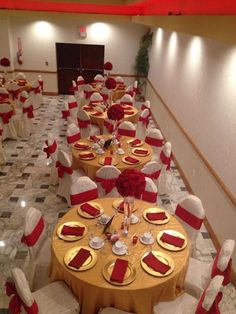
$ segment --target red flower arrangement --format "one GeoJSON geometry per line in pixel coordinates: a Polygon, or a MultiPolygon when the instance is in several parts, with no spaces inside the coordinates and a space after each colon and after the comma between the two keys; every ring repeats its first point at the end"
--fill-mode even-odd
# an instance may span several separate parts
{"type": "Polygon", "coordinates": [[[141,172],[134,169],[125,169],[119,176],[116,182],[116,187],[119,193],[124,197],[132,196],[138,198],[140,198],[142,193],[144,192],[146,183],[145,178],[145,177],[141,172]]]}
{"type": "Polygon", "coordinates": [[[10,60],[7,58],[5,57],[0,60],[0,65],[4,67],[6,67],[10,66],[10,60]]]}
{"type": "Polygon", "coordinates": [[[115,105],[110,106],[107,111],[107,115],[109,119],[115,121],[119,121],[124,118],[124,110],[122,106],[118,104],[113,104],[115,105]]]}
{"type": "Polygon", "coordinates": [[[106,62],[104,65],[104,70],[111,71],[113,67],[112,63],[110,62],[106,62]]]}
{"type": "Polygon", "coordinates": [[[116,82],[114,78],[109,77],[105,82],[105,86],[109,89],[115,89],[116,87],[116,82]]]}

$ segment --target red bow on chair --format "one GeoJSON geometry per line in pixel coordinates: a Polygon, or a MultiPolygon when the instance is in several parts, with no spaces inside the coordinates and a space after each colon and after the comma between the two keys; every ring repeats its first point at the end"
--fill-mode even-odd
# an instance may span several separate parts
{"type": "Polygon", "coordinates": [[[18,98],[18,94],[21,92],[18,90],[11,90],[13,91],[9,91],[12,96],[13,100],[17,99],[18,98]]]}
{"type": "Polygon", "coordinates": [[[224,276],[224,279],[222,285],[224,286],[231,282],[232,261],[232,258],[230,259],[227,267],[224,271],[220,271],[217,266],[219,257],[219,253],[218,253],[215,258],[213,264],[211,276],[211,278],[215,277],[216,275],[220,275],[224,276]]]}
{"type": "Polygon", "coordinates": [[[72,167],[68,167],[64,166],[59,162],[61,161],[57,161],[56,164],[57,169],[58,167],[58,174],[59,178],[63,178],[65,172],[66,173],[70,175],[72,175],[73,171],[72,167]]]}
{"type": "Polygon", "coordinates": [[[7,111],[9,112],[4,112],[0,113],[0,117],[1,117],[4,124],[8,124],[10,119],[11,119],[12,115],[13,115],[13,111],[7,111]]]}
{"type": "Polygon", "coordinates": [[[147,117],[141,117],[140,115],[139,120],[140,121],[147,127],[148,127],[149,122],[149,118],[147,117]]]}
{"type": "Polygon", "coordinates": [[[27,314],[38,314],[39,312],[38,306],[35,300],[30,307],[26,306],[18,294],[15,286],[13,282],[9,280],[7,280],[5,284],[5,287],[7,296],[9,296],[13,295],[14,296],[10,299],[9,306],[9,310],[10,314],[20,314],[21,312],[21,307],[22,305],[27,314]]]}
{"type": "Polygon", "coordinates": [[[160,155],[160,158],[163,164],[167,166],[166,170],[170,170],[171,158],[171,156],[169,157],[166,156],[163,151],[162,151],[160,155]]]}
{"type": "Polygon", "coordinates": [[[96,177],[96,181],[101,183],[102,188],[105,190],[105,194],[107,194],[112,191],[112,190],[115,186],[115,185],[117,178],[111,179],[107,179],[96,177]]]}
{"type": "Polygon", "coordinates": [[[66,120],[67,120],[67,119],[70,115],[70,114],[69,110],[62,110],[62,118],[66,120]]]}
{"type": "Polygon", "coordinates": [[[37,87],[31,87],[31,91],[35,92],[33,93],[35,94],[39,94],[41,91],[39,86],[37,87]]]}
{"type": "Polygon", "coordinates": [[[0,93],[0,102],[4,102],[5,100],[9,99],[9,95],[10,94],[0,93]]]}
{"type": "Polygon", "coordinates": [[[22,96],[20,96],[20,102],[24,103],[25,102],[27,98],[22,96]]]}
{"type": "Polygon", "coordinates": [[[91,123],[90,120],[84,120],[86,121],[81,120],[78,118],[77,117],[78,124],[81,129],[87,128],[91,123]]]}
{"type": "Polygon", "coordinates": [[[145,177],[148,177],[152,179],[158,179],[160,175],[161,171],[162,170],[156,170],[158,171],[151,173],[153,174],[148,174],[144,173],[145,177]]]}
{"type": "Polygon", "coordinates": [[[52,154],[56,151],[57,147],[57,144],[55,140],[52,145],[49,146],[48,143],[47,139],[45,142],[47,146],[48,147],[46,147],[42,150],[47,154],[47,158],[49,158],[51,154],[52,154]]]}
{"type": "Polygon", "coordinates": [[[34,118],[33,110],[33,106],[31,105],[27,107],[23,107],[23,113],[27,113],[27,117],[30,118],[34,118]]]}
{"type": "Polygon", "coordinates": [[[29,235],[23,235],[21,239],[21,242],[26,244],[26,245],[30,247],[35,245],[35,244],[38,240],[40,236],[43,231],[44,227],[44,222],[43,217],[41,217],[38,222],[37,224],[33,230],[29,235]]]}

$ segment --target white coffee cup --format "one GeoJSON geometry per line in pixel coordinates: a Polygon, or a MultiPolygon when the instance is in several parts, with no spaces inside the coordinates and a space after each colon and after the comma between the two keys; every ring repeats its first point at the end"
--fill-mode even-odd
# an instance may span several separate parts
{"type": "Polygon", "coordinates": [[[96,153],[101,154],[105,153],[103,152],[105,151],[101,148],[98,148],[96,151],[96,153]]]}
{"type": "Polygon", "coordinates": [[[104,214],[100,216],[100,222],[103,223],[107,223],[109,219],[109,216],[104,214]]]}
{"type": "Polygon", "coordinates": [[[122,252],[124,248],[124,242],[118,240],[118,241],[115,242],[114,247],[115,245],[115,250],[118,252],[122,252]]]}
{"type": "Polygon", "coordinates": [[[152,234],[149,232],[145,232],[142,237],[143,241],[147,242],[147,243],[151,241],[152,237],[152,234]]]}
{"type": "Polygon", "coordinates": [[[124,152],[125,151],[121,148],[118,148],[117,151],[118,154],[123,154],[124,152]]]}
{"type": "Polygon", "coordinates": [[[100,147],[98,143],[94,143],[92,146],[92,148],[96,149],[100,147]]]}
{"type": "Polygon", "coordinates": [[[130,219],[132,224],[136,223],[140,220],[139,219],[136,215],[132,214],[131,215],[130,219]]]}
{"type": "Polygon", "coordinates": [[[91,244],[95,247],[100,247],[101,246],[103,242],[102,238],[101,238],[97,236],[93,237],[91,240],[91,244]]]}

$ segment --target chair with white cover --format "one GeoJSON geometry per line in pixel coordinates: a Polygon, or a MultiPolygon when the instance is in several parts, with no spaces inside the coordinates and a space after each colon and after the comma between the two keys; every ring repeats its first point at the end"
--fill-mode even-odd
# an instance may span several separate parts
{"type": "Polygon", "coordinates": [[[15,77],[16,80],[26,80],[26,75],[22,72],[18,72],[15,77]]]}
{"type": "Polygon", "coordinates": [[[3,130],[2,135],[2,140],[4,140],[7,138],[16,140],[17,138],[17,134],[12,117],[13,117],[13,112],[12,108],[9,103],[1,103],[0,108],[0,122],[3,130]]]}
{"type": "Polygon", "coordinates": [[[212,262],[206,263],[194,258],[190,257],[187,272],[186,274],[184,287],[187,293],[188,293],[195,297],[199,298],[206,286],[210,279],[216,276],[216,275],[220,275],[224,277],[222,285],[225,286],[229,284],[231,279],[232,267],[232,256],[235,245],[235,240],[228,239],[224,241],[224,242],[220,250],[212,262]]]}
{"type": "Polygon", "coordinates": [[[223,280],[223,276],[218,275],[213,278],[201,296],[199,300],[190,295],[186,293],[182,294],[173,301],[160,302],[154,306],[153,310],[153,314],[171,314],[175,313],[182,314],[220,314],[221,312],[219,306],[223,295],[221,291],[222,284],[223,280]]]}
{"type": "Polygon", "coordinates": [[[70,188],[70,202],[71,206],[84,203],[85,202],[98,198],[98,189],[96,183],[92,181],[89,177],[85,176],[81,176],[83,177],[79,177],[75,182],[74,181],[70,188]]]}
{"type": "Polygon", "coordinates": [[[107,106],[109,102],[110,94],[110,90],[105,87],[104,87],[100,90],[100,94],[103,98],[103,103],[107,106]]]}
{"type": "Polygon", "coordinates": [[[27,91],[22,91],[20,94],[19,100],[18,104],[19,102],[19,107],[22,108],[23,108],[23,106],[25,102],[29,97],[29,93],[28,95],[27,91]]]}
{"type": "Polygon", "coordinates": [[[131,137],[135,137],[136,135],[136,128],[134,124],[132,122],[128,121],[124,121],[118,126],[118,130],[117,131],[118,135],[126,136],[131,137]]]}
{"type": "Polygon", "coordinates": [[[114,121],[107,118],[104,120],[104,125],[103,134],[112,134],[114,130],[114,121]]]}
{"type": "Polygon", "coordinates": [[[45,286],[37,290],[38,291],[31,292],[29,283],[23,271],[19,268],[13,268],[11,272],[12,274],[12,278],[13,279],[9,278],[6,283],[6,292],[9,297],[12,296],[12,297],[9,303],[9,313],[28,313],[35,314],[39,313],[46,314],[75,314],[80,312],[80,305],[74,295],[63,281],[56,281],[45,286]]]}
{"type": "Polygon", "coordinates": [[[101,94],[97,92],[94,92],[91,96],[89,102],[90,105],[96,105],[103,104],[103,98],[101,94]]]}
{"type": "Polygon", "coordinates": [[[30,98],[26,98],[28,99],[24,102],[22,110],[22,132],[23,132],[20,136],[29,138],[28,137],[31,135],[33,128],[33,124],[32,120],[34,117],[33,109],[34,110],[32,103],[32,99],[30,98]]]}
{"type": "MultiPolygon", "coordinates": [[[[97,169],[96,176],[96,180],[98,188],[99,197],[117,197],[120,195],[119,194],[115,186],[116,181],[121,172],[115,166],[111,165],[105,165],[98,170],[97,169]]],[[[110,157],[106,157],[104,158],[108,158],[110,157]]]]}
{"type": "Polygon", "coordinates": [[[70,117],[70,113],[69,108],[67,101],[64,101],[63,104],[63,108],[61,112],[62,114],[62,119],[63,119],[67,121],[68,117],[70,117]]]}
{"type": "Polygon", "coordinates": [[[41,75],[39,75],[37,76],[41,91],[42,93],[44,89],[44,83],[43,79],[41,75]]]}
{"type": "Polygon", "coordinates": [[[133,94],[134,104],[135,102],[135,97],[137,93],[138,89],[138,82],[136,79],[133,83],[133,94]]]}
{"type": "Polygon", "coordinates": [[[74,123],[70,123],[67,128],[66,134],[68,146],[69,144],[70,146],[74,143],[81,139],[80,130],[80,128],[74,123]]]}
{"type": "Polygon", "coordinates": [[[83,138],[88,137],[91,135],[99,135],[100,133],[99,127],[95,125],[92,125],[90,120],[89,116],[86,111],[82,110],[79,110],[77,114],[77,117],[78,125],[80,129],[82,139],[83,138]]]}
{"type": "Polygon", "coordinates": [[[85,84],[84,78],[82,76],[78,76],[76,80],[76,83],[79,88],[78,89],[79,92],[83,90],[82,89],[85,84]]]}
{"type": "Polygon", "coordinates": [[[57,159],[58,147],[57,142],[55,136],[51,133],[49,132],[47,136],[47,140],[45,141],[46,147],[43,149],[46,154],[48,159],[50,156],[52,163],[51,167],[50,180],[50,184],[53,185],[57,185],[58,183],[58,175],[56,165],[57,159]]]}
{"type": "Polygon", "coordinates": [[[105,79],[104,78],[101,74],[96,74],[98,75],[95,75],[94,79],[94,83],[101,84],[103,84],[105,79]]]}
{"type": "Polygon", "coordinates": [[[158,182],[158,188],[159,194],[166,195],[170,195],[174,192],[173,189],[174,188],[172,182],[172,174],[170,170],[171,161],[172,153],[172,147],[170,142],[166,142],[163,147],[161,152],[159,161],[162,167],[161,173],[158,182]]]}
{"type": "Polygon", "coordinates": [[[0,85],[0,100],[1,102],[8,101],[10,97],[10,95],[6,88],[5,87],[1,87],[0,85]]]}
{"type": "Polygon", "coordinates": [[[161,167],[162,168],[159,162],[155,161],[151,161],[144,165],[144,166],[141,170],[142,173],[147,177],[151,178],[156,185],[157,186],[158,179],[160,175],[161,171],[161,167]]]}
{"type": "Polygon", "coordinates": [[[32,83],[32,86],[30,92],[30,96],[32,100],[32,102],[34,109],[35,109],[39,108],[42,103],[43,105],[43,99],[41,87],[38,80],[34,80],[32,83]]]}
{"type": "Polygon", "coordinates": [[[1,126],[1,123],[0,125],[0,165],[2,165],[6,163],[6,155],[2,146],[2,138],[3,130],[1,126]]]}
{"type": "Polygon", "coordinates": [[[120,99],[120,102],[118,102],[122,105],[127,106],[127,105],[129,106],[133,106],[134,104],[134,102],[132,96],[128,94],[124,94],[120,99]]]}
{"type": "Polygon", "coordinates": [[[119,90],[124,90],[125,89],[125,85],[124,80],[121,76],[117,76],[116,78],[115,76],[116,84],[117,84],[116,89],[119,90]]]}
{"type": "Polygon", "coordinates": [[[84,87],[83,91],[84,93],[84,98],[87,100],[89,100],[91,96],[94,92],[94,91],[93,87],[89,84],[86,84],[84,87]]]}
{"type": "Polygon", "coordinates": [[[164,144],[164,139],[162,134],[160,130],[155,128],[154,129],[150,129],[148,130],[145,138],[145,142],[151,146],[153,150],[153,153],[152,160],[158,161],[162,148],[164,144]]]}
{"type": "Polygon", "coordinates": [[[17,104],[18,106],[18,102],[20,93],[20,86],[16,83],[18,82],[12,81],[14,82],[9,82],[6,86],[8,87],[6,87],[11,96],[11,98],[16,106],[17,104]]]}
{"type": "Polygon", "coordinates": [[[180,201],[178,205],[176,206],[175,215],[181,223],[185,229],[191,242],[191,256],[195,257],[196,253],[196,248],[198,247],[196,242],[204,219],[205,217],[205,211],[202,204],[201,200],[196,196],[190,194],[180,201]]]}
{"type": "Polygon", "coordinates": [[[106,308],[101,308],[98,313],[99,314],[133,314],[135,313],[120,310],[112,307],[104,307],[106,308]]]}
{"type": "Polygon", "coordinates": [[[71,95],[69,95],[68,98],[68,105],[70,113],[70,116],[71,118],[76,120],[78,110],[78,106],[75,96],[71,95]]]}
{"type": "Polygon", "coordinates": [[[141,111],[145,109],[148,109],[149,111],[149,116],[151,116],[151,105],[149,100],[147,100],[142,104],[140,110],[141,108],[141,111]]]}
{"type": "Polygon", "coordinates": [[[148,109],[144,109],[141,113],[139,117],[139,119],[137,123],[137,138],[144,140],[147,132],[149,121],[149,111],[148,109]]]}
{"type": "Polygon", "coordinates": [[[158,192],[157,187],[151,178],[147,177],[145,177],[146,185],[145,184],[145,189],[141,196],[141,198],[144,202],[145,201],[152,203],[157,203],[158,192]]]}

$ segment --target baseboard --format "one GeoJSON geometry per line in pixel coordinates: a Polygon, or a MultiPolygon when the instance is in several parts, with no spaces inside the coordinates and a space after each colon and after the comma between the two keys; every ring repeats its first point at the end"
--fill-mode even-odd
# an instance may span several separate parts
{"type": "Polygon", "coordinates": [[[48,96],[57,96],[60,95],[56,92],[43,92],[43,95],[48,96]]]}

